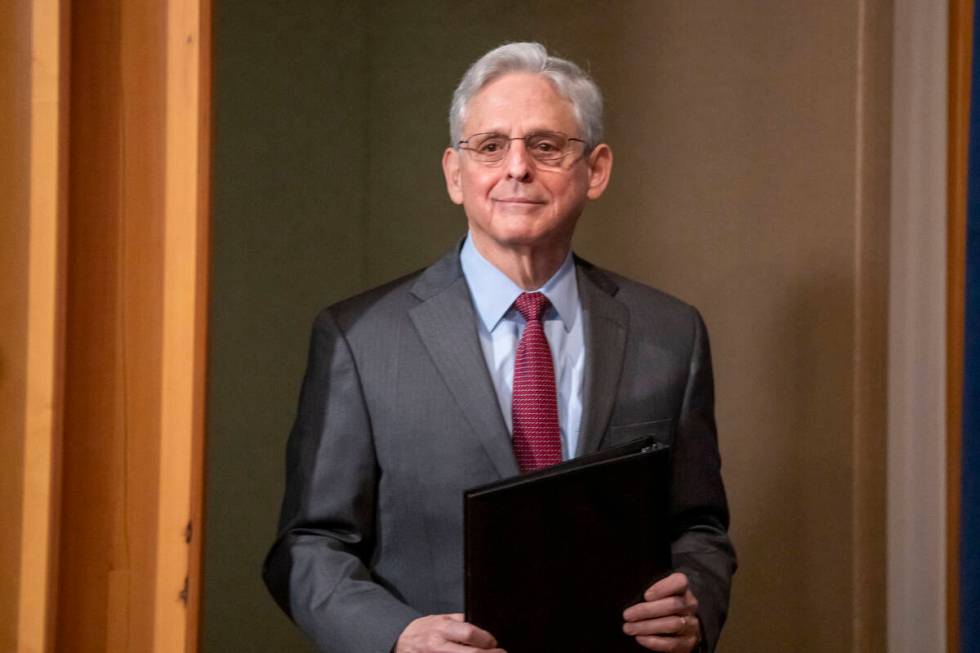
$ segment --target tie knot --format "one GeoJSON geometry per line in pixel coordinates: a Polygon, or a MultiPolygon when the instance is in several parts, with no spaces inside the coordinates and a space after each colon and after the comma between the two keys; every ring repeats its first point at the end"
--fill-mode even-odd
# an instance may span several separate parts
{"type": "Polygon", "coordinates": [[[544,312],[550,305],[548,298],[540,292],[534,292],[532,293],[521,293],[514,302],[515,306],[527,322],[535,321],[540,322],[544,312]]]}

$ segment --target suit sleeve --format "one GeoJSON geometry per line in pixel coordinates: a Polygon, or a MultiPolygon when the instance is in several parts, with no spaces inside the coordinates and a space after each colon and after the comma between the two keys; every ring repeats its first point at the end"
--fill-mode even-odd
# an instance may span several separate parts
{"type": "Polygon", "coordinates": [[[693,323],[693,343],[687,381],[674,440],[672,474],[672,521],[675,529],[672,551],[674,567],[688,576],[691,590],[699,601],[698,615],[702,625],[703,639],[700,650],[705,653],[714,651],[727,614],[732,574],[736,567],[735,553],[728,536],[729,516],[726,497],[720,471],[721,466],[714,415],[713,376],[708,338],[702,317],[695,312],[693,323]]]}
{"type": "Polygon", "coordinates": [[[286,484],[277,537],[264,563],[263,579],[278,604],[325,653],[388,653],[409,621],[422,616],[374,580],[368,566],[374,549],[377,490],[379,471],[373,443],[370,420],[354,358],[341,330],[327,310],[316,319],[296,419],[287,444],[286,484]]]}

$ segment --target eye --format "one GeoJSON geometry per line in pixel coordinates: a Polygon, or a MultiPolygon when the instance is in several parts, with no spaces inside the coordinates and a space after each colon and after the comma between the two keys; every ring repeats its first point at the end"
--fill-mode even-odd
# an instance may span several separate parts
{"type": "Polygon", "coordinates": [[[494,137],[489,137],[477,143],[476,150],[482,154],[495,154],[505,149],[505,140],[498,136],[492,136],[494,137]]]}
{"type": "Polygon", "coordinates": [[[564,146],[563,139],[555,134],[543,134],[536,135],[530,139],[528,145],[529,149],[539,154],[548,155],[560,154],[563,150],[564,146]]]}

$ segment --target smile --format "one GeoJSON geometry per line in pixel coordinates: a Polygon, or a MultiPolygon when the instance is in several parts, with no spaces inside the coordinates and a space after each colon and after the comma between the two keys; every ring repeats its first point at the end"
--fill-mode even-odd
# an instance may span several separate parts
{"type": "Polygon", "coordinates": [[[528,198],[518,197],[514,197],[512,198],[507,198],[493,199],[493,201],[498,203],[515,204],[524,204],[531,205],[544,204],[544,201],[533,200],[528,198]]]}

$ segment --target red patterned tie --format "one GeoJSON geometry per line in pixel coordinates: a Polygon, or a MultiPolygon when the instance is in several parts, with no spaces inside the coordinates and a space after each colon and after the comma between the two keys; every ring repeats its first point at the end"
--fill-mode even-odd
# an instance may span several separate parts
{"type": "Polygon", "coordinates": [[[543,328],[541,319],[550,302],[542,293],[521,293],[515,301],[515,306],[525,319],[526,325],[516,351],[512,395],[513,445],[516,458],[522,472],[528,472],[561,462],[561,444],[554,367],[551,353],[543,328]]]}

